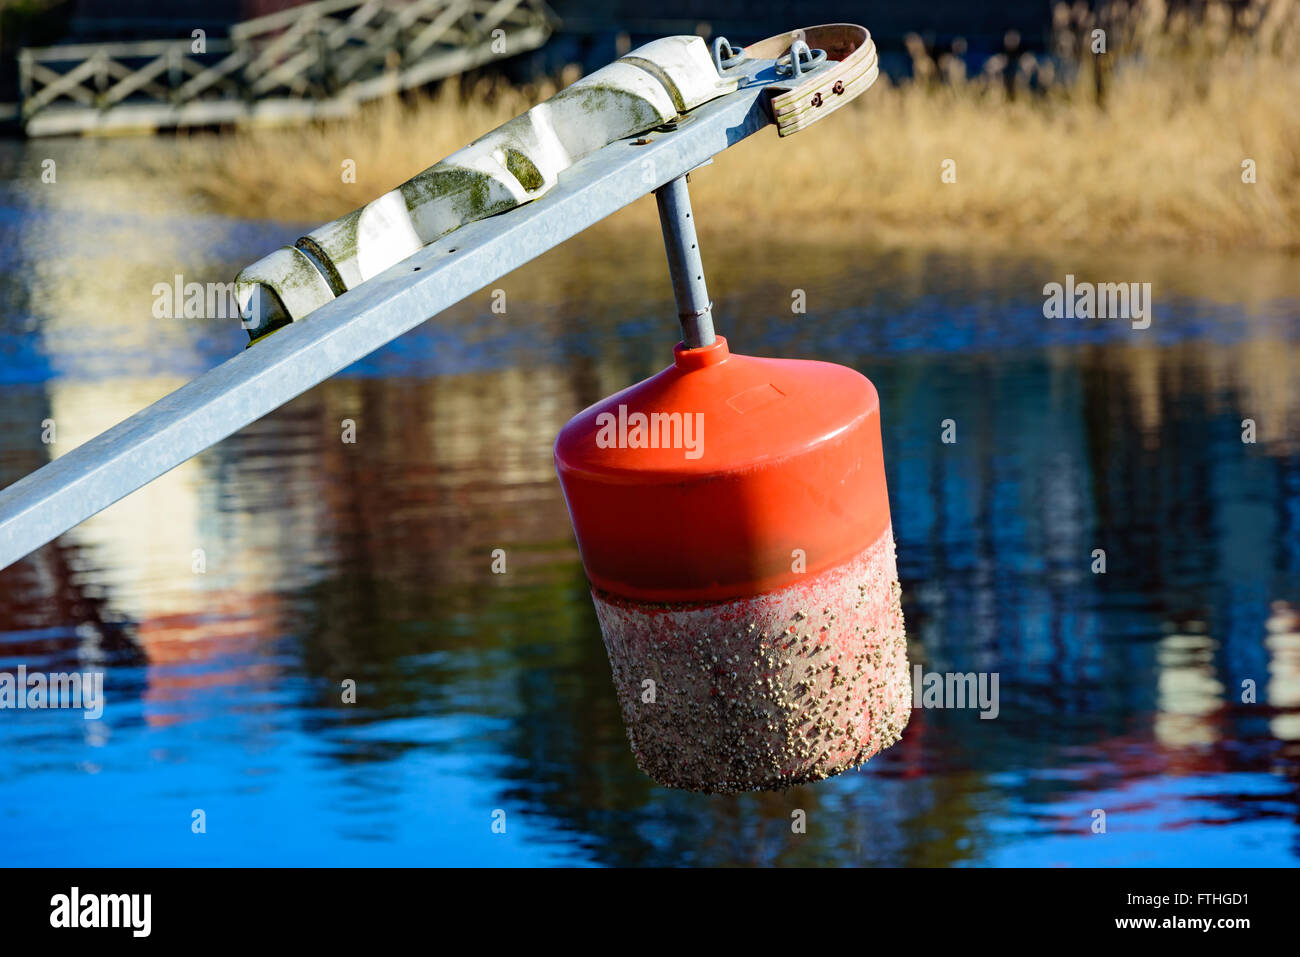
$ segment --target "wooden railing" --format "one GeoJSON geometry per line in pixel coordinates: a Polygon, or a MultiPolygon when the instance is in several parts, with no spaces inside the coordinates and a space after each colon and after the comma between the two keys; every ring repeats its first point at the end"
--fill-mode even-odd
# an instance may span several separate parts
{"type": "Polygon", "coordinates": [[[65,45],[19,51],[22,120],[29,136],[102,129],[178,127],[336,115],[350,111],[358,103],[392,91],[411,88],[541,46],[549,36],[555,19],[542,0],[320,0],[234,25],[228,38],[190,38],[166,41],[65,45]]]}

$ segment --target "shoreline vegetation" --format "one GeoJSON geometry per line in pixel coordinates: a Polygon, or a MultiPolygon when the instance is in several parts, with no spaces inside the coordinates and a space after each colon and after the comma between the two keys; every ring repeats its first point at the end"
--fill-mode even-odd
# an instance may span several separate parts
{"type": "MultiPolygon", "coordinates": [[[[916,36],[907,38],[914,75],[901,83],[884,77],[846,109],[783,142],[768,130],[731,150],[691,178],[703,234],[742,226],[781,233],[802,217],[811,232],[830,238],[931,245],[1148,247],[1300,251],[1300,0],[1209,1],[1195,10],[1142,0],[1132,4],[1056,5],[1049,57],[1017,52],[1015,37],[976,74],[967,75],[960,41],[944,52],[928,50],[916,36]]],[[[308,126],[181,136],[163,171],[212,211],[241,217],[323,222],[355,209],[578,78],[571,67],[556,81],[515,88],[500,81],[446,82],[431,94],[374,102],[346,120],[308,126]],[[350,159],[356,182],[341,174],[350,159]]],[[[596,229],[655,228],[654,203],[640,201],[596,229]]]]}

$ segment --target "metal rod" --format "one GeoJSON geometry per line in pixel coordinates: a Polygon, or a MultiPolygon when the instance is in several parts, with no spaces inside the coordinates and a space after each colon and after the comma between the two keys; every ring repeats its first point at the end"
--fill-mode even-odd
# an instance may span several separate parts
{"type": "Polygon", "coordinates": [[[655,193],[684,343],[690,349],[712,344],[715,340],[711,311],[712,305],[708,295],[694,222],[692,216],[686,175],[681,175],[662,186],[655,193]]]}

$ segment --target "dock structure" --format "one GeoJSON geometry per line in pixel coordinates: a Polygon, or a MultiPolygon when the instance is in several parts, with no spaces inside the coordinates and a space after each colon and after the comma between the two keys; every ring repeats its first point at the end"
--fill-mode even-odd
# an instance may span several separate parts
{"type": "Polygon", "coordinates": [[[60,45],[19,51],[22,125],[28,136],[286,122],[345,116],[366,100],[415,87],[543,46],[555,26],[555,17],[542,0],[319,0],[232,25],[228,37],[204,37],[202,30],[175,40],[60,45]]]}

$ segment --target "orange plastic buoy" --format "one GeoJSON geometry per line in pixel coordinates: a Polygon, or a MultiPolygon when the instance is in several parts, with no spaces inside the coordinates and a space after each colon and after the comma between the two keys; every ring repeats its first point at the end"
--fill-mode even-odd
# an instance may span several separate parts
{"type": "Polygon", "coordinates": [[[734,356],[722,337],[698,349],[677,345],[672,367],[581,412],[563,428],[555,445],[556,464],[592,592],[632,748],[641,769],[662,785],[712,792],[780,788],[846,771],[898,740],[910,714],[911,694],[882,453],[878,398],[872,383],[855,371],[832,363],[734,356]]]}

